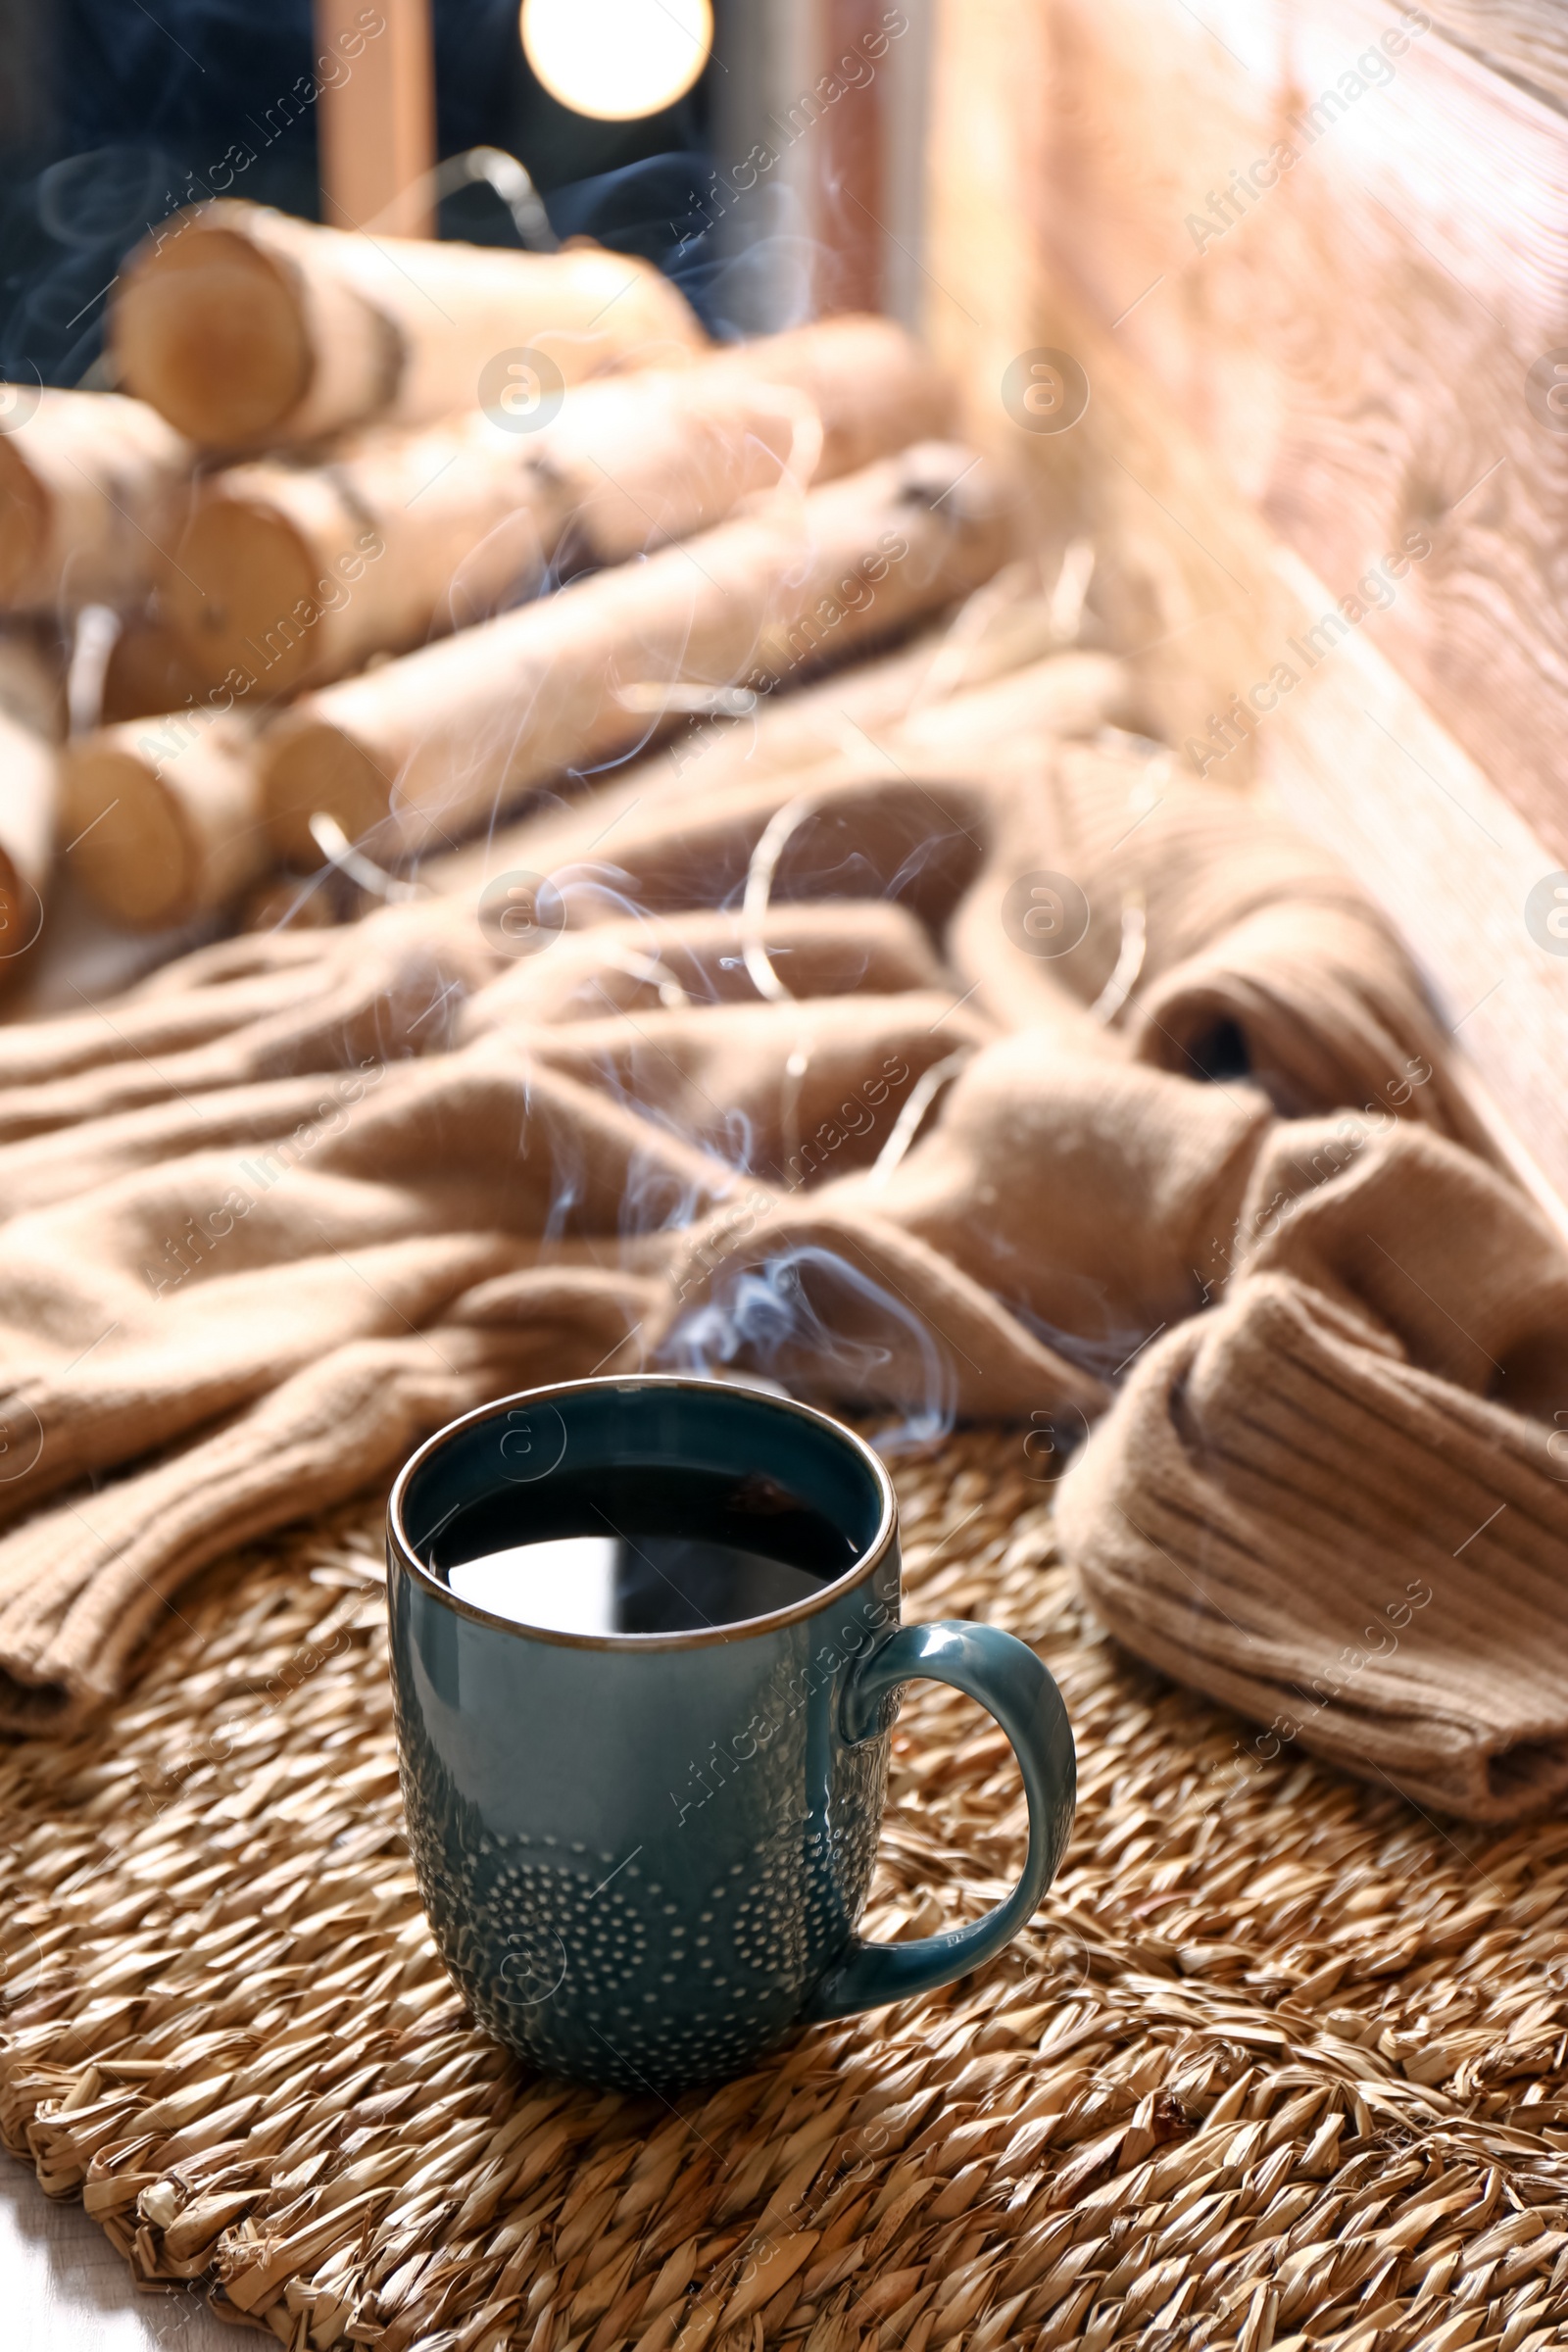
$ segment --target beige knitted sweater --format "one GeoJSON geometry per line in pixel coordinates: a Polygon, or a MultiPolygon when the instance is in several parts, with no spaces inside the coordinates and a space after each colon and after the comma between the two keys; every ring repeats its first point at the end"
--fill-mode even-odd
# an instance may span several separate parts
{"type": "Polygon", "coordinates": [[[1532,1207],[1488,1159],[1412,970],[1358,888],[1276,819],[1195,783],[1129,737],[1066,742],[1056,724],[1113,688],[1090,666],[1047,662],[868,731],[778,711],[692,761],[671,753],[489,845],[485,904],[461,866],[444,893],[341,929],[245,938],[196,955],[125,998],[0,1037],[0,1722],[64,1727],[119,1685],[134,1647],[194,1569],[226,1547],[383,1478],[423,1432],[486,1396],[613,1366],[746,1363],[842,1404],[894,1406],[914,1435],[953,1415],[1009,1415],[1044,1471],[1092,1428],[1059,1492],[1060,1540],[1116,1638],[1249,1717],[1240,1744],[1299,1742],[1450,1810],[1495,1820],[1544,1802],[1567,1786],[1568,1262],[1532,1207]]]}

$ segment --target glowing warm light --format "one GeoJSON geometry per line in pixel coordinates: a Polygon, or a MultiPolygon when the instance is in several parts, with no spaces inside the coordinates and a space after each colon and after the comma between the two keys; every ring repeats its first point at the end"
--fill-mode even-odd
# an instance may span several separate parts
{"type": "Polygon", "coordinates": [[[530,67],[546,89],[566,108],[598,120],[630,122],[671,106],[694,85],[710,56],[714,28],[710,0],[521,0],[521,40],[530,67]]]}

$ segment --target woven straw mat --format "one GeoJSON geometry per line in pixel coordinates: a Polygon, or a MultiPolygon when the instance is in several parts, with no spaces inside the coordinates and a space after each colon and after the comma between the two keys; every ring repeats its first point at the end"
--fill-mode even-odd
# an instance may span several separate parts
{"type": "MultiPolygon", "coordinates": [[[[745,2079],[662,2103],[533,2079],[468,2024],[430,1945],[403,1841],[384,1648],[379,1515],[368,1503],[219,1566],[183,1594],[126,1699],[74,1745],[27,1741],[3,1757],[6,2039],[0,2049],[0,2130],[53,2197],[80,2196],[144,2285],[200,2284],[220,2316],[294,2348],[374,2344],[389,2352],[744,2352],[1237,2345],[1516,2352],[1568,2339],[1568,1823],[1498,1834],[1453,1830],[1274,1744],[1130,1663],[1082,1614],[1050,1547],[1047,1502],[1019,1432],[978,1430],[901,1470],[912,1613],[984,1616],[1031,1639],[1062,1684],[1080,1746],[1081,1803],[1065,1869],[1031,1928],[996,1964],[932,1998],[803,2034],[745,2079]]],[[[1005,1740],[969,1701],[916,1684],[901,1715],[870,1933],[925,1935],[996,1900],[1019,1867],[1026,1810],[1005,1740]]]]}

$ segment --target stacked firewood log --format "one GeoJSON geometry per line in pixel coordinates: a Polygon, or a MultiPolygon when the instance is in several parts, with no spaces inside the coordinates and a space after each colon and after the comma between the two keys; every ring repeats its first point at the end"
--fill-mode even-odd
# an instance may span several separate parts
{"type": "Polygon", "coordinates": [[[952,440],[952,395],[914,340],[886,319],[844,317],[742,345],[712,346],[675,289],[645,264],[582,243],[550,256],[342,234],[237,202],[215,202],[164,224],[132,258],[115,290],[108,341],[116,392],[0,389],[0,976],[12,969],[61,856],[96,907],[125,928],[158,930],[241,907],[276,876],[354,852],[393,873],[701,715],[731,713],[963,598],[995,574],[1008,551],[1005,504],[984,466],[952,440]],[[46,702],[10,689],[7,660],[58,670],[46,702]]]}

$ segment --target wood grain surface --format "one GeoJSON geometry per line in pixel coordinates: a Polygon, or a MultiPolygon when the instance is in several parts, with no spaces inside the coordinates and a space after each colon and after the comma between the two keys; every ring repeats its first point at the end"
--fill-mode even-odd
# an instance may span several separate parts
{"type": "MultiPolygon", "coordinates": [[[[1203,5],[1234,57],[1172,0],[1095,0],[1096,74],[1078,80],[1091,24],[1074,0],[948,0],[938,26],[932,159],[929,333],[968,385],[967,434],[1025,482],[1048,549],[1080,532],[1095,546],[1091,623],[1133,661],[1152,723],[1212,780],[1276,793],[1305,829],[1335,847],[1392,916],[1423,972],[1499,1144],[1553,1217],[1568,1218],[1568,1122],[1562,1078],[1568,965],[1526,904],[1568,859],[1568,801],[1556,769],[1565,616],[1554,601],[1556,470],[1523,462],[1536,447],[1560,470],[1568,440],[1508,417],[1494,380],[1492,410],[1468,416],[1462,368],[1426,368],[1409,340],[1409,307],[1380,321],[1354,281],[1298,272],[1275,284],[1233,228],[1236,274],[1156,289],[1129,318],[1120,315],[1175,252],[1185,189],[1216,187],[1225,159],[1257,155],[1258,120],[1239,100],[1267,82],[1282,16],[1203,5]],[[1089,380],[1088,406],[1068,429],[1033,430],[1007,403],[1008,368],[1033,349],[1076,354],[1089,380]],[[1514,451],[1472,498],[1459,495],[1510,431],[1514,451]],[[1085,94],[1067,159],[1057,134],[1072,87],[1085,94]],[[1391,569],[1385,560],[1413,532],[1431,551],[1391,569]],[[1069,159],[1085,194],[1065,206],[1059,184],[1069,159]]],[[[1518,239],[1541,232],[1518,192],[1518,239]]],[[[1394,11],[1332,8],[1388,27],[1394,11]]]]}
{"type": "Polygon", "coordinates": [[[1439,33],[1470,51],[1494,69],[1548,95],[1559,104],[1568,105],[1568,19],[1557,0],[1425,0],[1439,33]]]}
{"type": "Polygon", "coordinates": [[[1033,188],[1040,241],[1054,269],[1267,520],[1339,600],[1413,530],[1434,546],[1396,602],[1385,632],[1390,660],[1559,858],[1568,861],[1568,806],[1558,750],[1568,704],[1568,612],[1562,528],[1568,483],[1568,396],[1549,356],[1568,345],[1568,122],[1559,108],[1472,55],[1425,14],[1374,0],[1221,0],[1196,11],[1175,0],[1048,0],[1052,90],[1045,169],[1033,188]]]}
{"type": "Polygon", "coordinates": [[[8,2352],[232,2352],[235,2333],[214,2318],[199,2295],[183,2293],[150,2295],[138,2292],[122,2260],[77,2202],[56,2203],[45,2197],[27,2169],[6,2160],[0,2173],[0,2301],[5,2313],[3,2336],[8,2352]]]}
{"type": "MultiPolygon", "coordinates": [[[[1564,1041],[1568,1036],[1568,945],[1526,916],[1531,894],[1552,873],[1557,860],[1399,675],[1371,633],[1361,629],[1338,644],[1258,730],[1261,774],[1298,822],[1341,856],[1390,913],[1420,969],[1462,1059],[1477,1105],[1521,1179],[1568,1237],[1568,1091],[1564,1084],[1564,1041]]],[[[1307,612],[1323,610],[1327,593],[1298,560],[1283,552],[1276,561],[1282,581],[1307,612]]]]}

